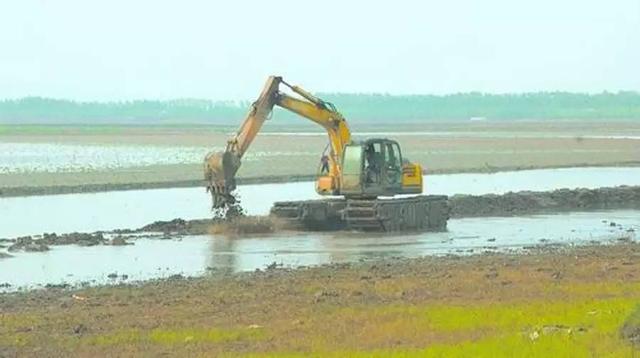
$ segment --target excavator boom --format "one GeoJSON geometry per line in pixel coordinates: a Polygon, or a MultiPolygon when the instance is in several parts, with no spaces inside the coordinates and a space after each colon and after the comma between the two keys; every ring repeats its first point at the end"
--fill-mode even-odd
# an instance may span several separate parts
{"type": "Polygon", "coordinates": [[[274,96],[277,91],[280,80],[278,77],[269,77],[259,97],[251,106],[250,110],[240,128],[237,132],[227,143],[225,151],[221,152],[210,152],[205,158],[204,167],[205,179],[207,182],[207,190],[212,194],[213,208],[220,208],[235,202],[234,198],[231,193],[236,189],[235,177],[236,173],[240,166],[242,157],[260,130],[264,122],[268,117],[272,110],[275,102],[274,96]]]}
{"type": "Polygon", "coordinates": [[[250,110],[238,131],[227,143],[226,149],[222,152],[210,152],[205,159],[205,179],[207,183],[207,190],[212,193],[213,208],[220,208],[232,203],[236,200],[232,194],[236,187],[235,176],[240,167],[242,158],[276,105],[298,114],[322,126],[328,133],[330,145],[328,183],[328,190],[336,193],[340,185],[340,167],[339,162],[345,146],[351,141],[351,134],[345,120],[333,105],[318,98],[299,87],[288,84],[281,77],[271,76],[267,81],[259,97],[251,106],[250,110]],[[292,91],[303,98],[296,98],[279,91],[280,84],[287,86],[292,91]]]}

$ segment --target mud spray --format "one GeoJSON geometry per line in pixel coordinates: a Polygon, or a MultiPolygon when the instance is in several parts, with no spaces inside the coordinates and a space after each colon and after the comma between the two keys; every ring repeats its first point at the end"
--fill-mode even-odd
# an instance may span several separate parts
{"type": "Polygon", "coordinates": [[[278,219],[271,216],[248,216],[241,204],[241,198],[235,191],[229,195],[234,199],[226,201],[222,207],[213,209],[212,223],[208,230],[209,234],[222,234],[230,236],[234,236],[250,234],[259,234],[272,233],[283,229],[283,226],[278,219]]]}
{"type": "Polygon", "coordinates": [[[228,195],[232,200],[226,200],[223,206],[217,208],[213,206],[212,210],[213,218],[212,216],[213,221],[220,222],[231,221],[236,218],[246,216],[245,211],[241,204],[241,197],[235,191],[228,195]]]}

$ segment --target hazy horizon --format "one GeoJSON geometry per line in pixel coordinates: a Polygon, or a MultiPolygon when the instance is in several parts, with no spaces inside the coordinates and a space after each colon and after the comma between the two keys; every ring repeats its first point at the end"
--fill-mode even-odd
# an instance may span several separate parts
{"type": "Polygon", "coordinates": [[[313,14],[299,3],[289,0],[278,3],[184,1],[163,3],[148,0],[129,2],[122,0],[106,2],[25,0],[0,4],[0,38],[3,54],[0,58],[0,100],[34,96],[81,101],[123,101],[145,99],[160,100],[190,98],[217,100],[250,100],[256,97],[267,75],[277,74],[314,92],[436,95],[473,92],[500,94],[551,91],[587,93],[640,91],[640,77],[636,68],[640,59],[640,2],[635,0],[596,2],[547,0],[507,3],[496,0],[485,1],[459,0],[445,3],[401,0],[390,3],[328,0],[313,6],[313,14]]]}
{"type": "MultiPolygon", "coordinates": [[[[433,97],[440,98],[471,95],[480,95],[489,97],[496,96],[531,96],[545,94],[551,95],[556,94],[582,96],[595,96],[607,94],[616,95],[621,95],[628,94],[640,96],[640,90],[620,90],[616,91],[602,90],[604,91],[582,92],[558,91],[538,91],[516,92],[504,92],[498,93],[473,91],[467,92],[458,92],[434,94],[435,93],[409,93],[403,94],[371,92],[342,92],[328,93],[312,91],[316,94],[323,96],[355,96],[374,97],[376,96],[398,98],[415,97],[421,98],[426,97],[433,97]]],[[[244,106],[251,103],[260,93],[256,93],[253,97],[230,99],[221,98],[217,99],[212,98],[184,97],[150,98],[101,99],[87,99],[83,100],[79,99],[61,97],[39,96],[27,96],[8,98],[0,98],[0,102],[13,102],[32,99],[52,100],[58,102],[69,102],[77,104],[89,103],[102,104],[114,104],[132,102],[158,102],[165,103],[185,101],[208,102],[212,103],[244,106]]],[[[292,95],[297,96],[294,92],[292,95]]]]}

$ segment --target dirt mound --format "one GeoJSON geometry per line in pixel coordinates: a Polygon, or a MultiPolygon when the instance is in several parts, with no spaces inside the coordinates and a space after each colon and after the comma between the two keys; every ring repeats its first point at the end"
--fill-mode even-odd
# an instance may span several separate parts
{"type": "Polygon", "coordinates": [[[281,230],[285,228],[283,222],[277,218],[272,216],[240,216],[227,220],[223,220],[215,222],[211,225],[208,231],[211,234],[219,234],[235,236],[236,235],[261,234],[273,233],[281,230]]]}
{"type": "Polygon", "coordinates": [[[188,230],[189,226],[189,222],[181,218],[177,218],[169,221],[156,221],[141,228],[137,231],[150,232],[158,232],[171,233],[182,232],[188,230]]]}
{"type": "Polygon", "coordinates": [[[218,227],[216,230],[226,230],[227,226],[233,226],[231,222],[241,218],[245,218],[245,210],[241,207],[239,196],[236,195],[233,202],[227,202],[223,207],[211,209],[213,214],[212,219],[186,220],[178,218],[168,221],[157,221],[136,230],[134,232],[161,232],[167,235],[172,234],[195,235],[210,233],[212,225],[218,227]]]}
{"type": "Polygon", "coordinates": [[[114,246],[123,246],[132,245],[134,244],[129,242],[124,238],[126,237],[118,236],[114,238],[109,242],[109,245],[114,246]]]}
{"type": "Polygon", "coordinates": [[[13,240],[13,244],[7,249],[10,252],[22,251],[29,252],[40,252],[49,250],[49,246],[62,245],[69,245],[74,244],[82,246],[93,246],[103,244],[107,242],[102,233],[98,232],[94,233],[79,233],[75,233],[63,234],[59,235],[55,233],[45,233],[40,237],[34,237],[30,236],[20,237],[13,240]]]}
{"type": "Polygon", "coordinates": [[[208,228],[214,221],[210,219],[190,220],[186,220],[179,218],[168,221],[157,221],[147,225],[134,231],[139,232],[160,232],[167,235],[171,234],[192,235],[206,234],[208,232],[208,228]]]}
{"type": "Polygon", "coordinates": [[[168,236],[171,235],[191,235],[214,234],[236,235],[259,234],[272,233],[284,229],[285,225],[279,219],[269,216],[235,216],[228,218],[221,218],[194,220],[175,219],[168,221],[157,221],[135,231],[140,232],[161,232],[168,236]]]}
{"type": "Polygon", "coordinates": [[[469,195],[455,195],[449,198],[449,202],[451,209],[451,217],[509,216],[546,212],[580,210],[616,209],[631,208],[640,208],[640,186],[620,186],[618,187],[591,189],[562,189],[546,192],[535,192],[531,191],[511,192],[502,195],[490,194],[477,196],[469,195]]]}
{"type": "Polygon", "coordinates": [[[227,201],[223,207],[213,210],[214,215],[210,225],[207,231],[209,234],[216,235],[238,236],[256,234],[264,234],[273,233],[282,229],[284,225],[281,220],[273,216],[247,216],[245,211],[241,204],[240,197],[234,192],[232,195],[233,201],[227,201]]]}
{"type": "Polygon", "coordinates": [[[14,244],[8,247],[7,251],[10,252],[24,251],[27,252],[41,252],[50,250],[45,242],[41,239],[34,240],[31,236],[27,236],[21,237],[16,238],[14,244]]]}
{"type": "Polygon", "coordinates": [[[74,232],[74,233],[58,235],[54,233],[52,234],[43,234],[43,241],[48,244],[53,245],[65,245],[74,244],[82,246],[93,246],[103,244],[107,242],[103,234],[99,232],[93,233],[82,233],[74,232]]]}

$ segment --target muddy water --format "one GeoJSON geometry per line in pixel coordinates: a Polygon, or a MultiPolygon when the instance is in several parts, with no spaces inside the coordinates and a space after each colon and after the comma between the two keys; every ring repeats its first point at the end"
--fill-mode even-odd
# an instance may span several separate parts
{"type": "MultiPolygon", "coordinates": [[[[45,232],[89,232],[119,228],[137,228],[157,220],[170,220],[178,217],[186,219],[205,218],[211,216],[209,198],[203,188],[175,188],[58,195],[49,196],[4,198],[0,199],[0,238],[37,234],[45,232]]],[[[568,168],[504,172],[488,174],[425,175],[425,191],[431,194],[480,194],[527,190],[539,191],[579,187],[592,188],[621,185],[640,185],[640,168],[568,168]]],[[[248,185],[240,186],[239,191],[244,206],[249,214],[266,214],[274,201],[318,198],[312,182],[248,185]]]]}
{"type": "Polygon", "coordinates": [[[89,284],[123,282],[122,275],[128,275],[127,281],[164,277],[177,274],[188,276],[202,275],[212,271],[243,271],[261,269],[273,263],[287,267],[322,264],[332,262],[349,262],[386,257],[410,257],[447,254],[466,254],[497,250],[518,249],[536,244],[604,242],[619,239],[638,239],[636,232],[640,232],[640,211],[602,211],[596,212],[504,218],[475,218],[450,220],[449,232],[393,236],[346,233],[317,233],[294,235],[279,235],[231,239],[223,237],[193,236],[167,240],[155,239],[138,239],[133,246],[98,246],[92,247],[58,246],[45,253],[16,253],[14,257],[0,260],[0,282],[12,285],[7,290],[30,287],[37,287],[50,283],[89,284]],[[107,278],[111,274],[117,274],[118,278],[107,278]]]}

